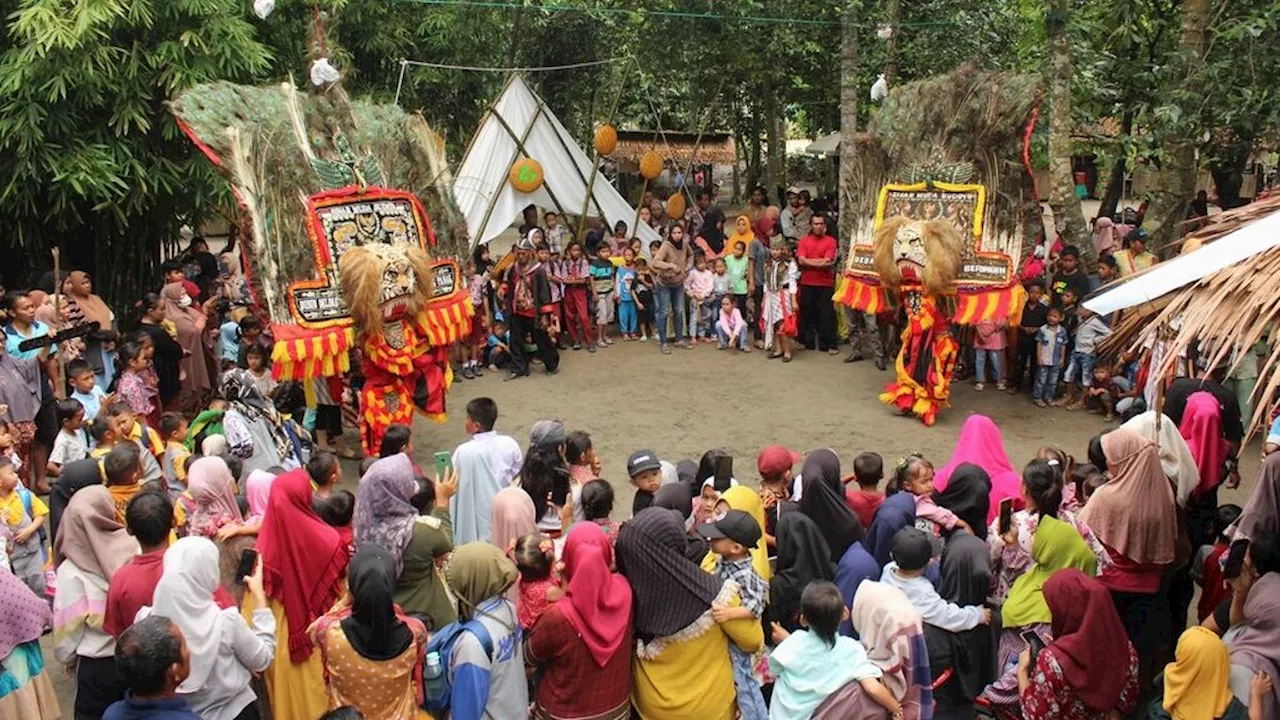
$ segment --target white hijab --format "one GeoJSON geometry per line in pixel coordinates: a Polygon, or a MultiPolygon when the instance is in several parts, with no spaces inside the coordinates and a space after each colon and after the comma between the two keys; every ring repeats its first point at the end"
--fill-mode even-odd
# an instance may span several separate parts
{"type": "Polygon", "coordinates": [[[173,544],[164,554],[162,576],[155,589],[151,613],[167,618],[180,628],[190,653],[190,674],[177,690],[182,693],[195,693],[205,686],[216,661],[221,635],[220,610],[212,598],[219,583],[219,551],[212,541],[203,537],[184,537],[173,544]]]}
{"type": "Polygon", "coordinates": [[[1176,500],[1179,507],[1183,507],[1191,493],[1199,484],[1200,478],[1195,459],[1190,450],[1177,425],[1167,416],[1162,415],[1160,419],[1160,428],[1158,436],[1156,430],[1156,411],[1147,411],[1127,421],[1121,427],[1133,430],[1157,444],[1161,465],[1165,475],[1176,481],[1176,500]]]}

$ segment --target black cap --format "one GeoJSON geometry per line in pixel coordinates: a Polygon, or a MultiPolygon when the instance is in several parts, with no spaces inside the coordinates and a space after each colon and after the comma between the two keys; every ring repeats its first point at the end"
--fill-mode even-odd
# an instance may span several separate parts
{"type": "Polygon", "coordinates": [[[748,548],[755,548],[762,535],[761,530],[758,524],[750,514],[739,510],[729,510],[719,521],[698,526],[698,533],[709,540],[725,538],[732,540],[748,548]]]}
{"type": "Polygon", "coordinates": [[[893,538],[892,553],[893,559],[901,569],[911,571],[922,569],[927,565],[932,555],[932,545],[924,532],[913,526],[908,526],[899,530],[893,538]]]}
{"type": "Polygon", "coordinates": [[[653,451],[645,449],[637,451],[631,455],[627,463],[627,468],[628,476],[633,478],[642,473],[653,470],[661,469],[661,464],[659,459],[653,451]]]}

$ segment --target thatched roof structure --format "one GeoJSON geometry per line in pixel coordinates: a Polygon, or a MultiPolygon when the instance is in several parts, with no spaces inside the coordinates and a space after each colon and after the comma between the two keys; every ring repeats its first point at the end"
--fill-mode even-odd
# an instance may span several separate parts
{"type": "Polygon", "coordinates": [[[727,132],[715,132],[693,133],[650,130],[618,130],[618,146],[612,155],[615,159],[634,164],[649,150],[655,150],[667,161],[673,161],[683,169],[688,168],[692,157],[699,164],[733,164],[736,159],[736,151],[732,135],[727,132]],[[696,159],[693,154],[696,146],[696,159]]]}
{"type": "MultiPolygon", "coordinates": [[[[1151,332],[1161,328],[1171,344],[1162,366],[1151,370],[1162,375],[1169,372],[1177,356],[1196,342],[1201,356],[1208,367],[1225,366],[1232,370],[1249,353],[1241,352],[1261,342],[1267,346],[1267,354],[1253,394],[1255,412],[1248,425],[1249,435],[1265,428],[1280,381],[1280,332],[1276,332],[1280,314],[1280,241],[1239,261],[1205,275],[1149,302],[1126,310],[1102,350],[1108,352],[1139,348],[1151,332]]],[[[1228,244],[1257,241],[1259,227],[1248,233],[1239,232],[1265,219],[1268,224],[1280,222],[1280,195],[1210,217],[1208,224],[1184,238],[1183,253],[1225,253],[1228,244]]],[[[1162,270],[1162,263],[1128,279],[1127,283],[1162,270]]]]}

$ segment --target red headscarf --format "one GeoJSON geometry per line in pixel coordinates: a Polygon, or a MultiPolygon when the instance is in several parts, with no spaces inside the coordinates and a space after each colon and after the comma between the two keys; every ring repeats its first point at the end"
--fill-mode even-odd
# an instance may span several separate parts
{"type": "Polygon", "coordinates": [[[562,557],[565,567],[564,572],[568,585],[564,599],[558,604],[565,617],[583,639],[598,666],[603,667],[629,639],[631,623],[632,591],[628,581],[619,574],[610,572],[613,556],[612,547],[600,526],[594,523],[579,523],[574,526],[568,535],[562,557]]]}
{"type": "Polygon", "coordinates": [[[766,214],[764,214],[756,221],[755,228],[755,236],[767,246],[773,234],[775,225],[775,221],[766,214]]]}
{"type": "Polygon", "coordinates": [[[1224,465],[1229,449],[1222,432],[1221,409],[1215,397],[1210,392],[1200,391],[1191,394],[1187,401],[1179,429],[1195,460],[1200,480],[1192,495],[1197,496],[1212,490],[1222,481],[1224,465]]]}
{"type": "Polygon", "coordinates": [[[1066,682],[1085,705],[1098,712],[1115,709],[1128,676],[1131,647],[1126,631],[1116,611],[1108,590],[1097,580],[1074,568],[1058,570],[1043,585],[1043,595],[1052,615],[1052,632],[1054,639],[1047,647],[1062,668],[1066,682]]]}
{"type": "Polygon", "coordinates": [[[296,663],[306,661],[313,648],[306,632],[312,622],[329,610],[337,596],[348,560],[345,544],[336,530],[323,522],[311,508],[311,479],[305,470],[298,469],[277,476],[271,486],[268,507],[256,546],[262,561],[265,594],[283,605],[288,626],[290,659],[296,663]]]}

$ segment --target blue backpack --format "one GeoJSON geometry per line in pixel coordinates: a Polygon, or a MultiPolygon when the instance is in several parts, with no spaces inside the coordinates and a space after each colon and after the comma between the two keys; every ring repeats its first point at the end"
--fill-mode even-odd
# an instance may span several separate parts
{"type": "Polygon", "coordinates": [[[425,660],[423,664],[424,707],[434,715],[438,715],[451,707],[452,693],[452,684],[449,678],[449,670],[452,664],[452,653],[463,634],[469,632],[478,640],[486,656],[492,660],[493,652],[493,643],[489,631],[477,618],[464,623],[454,622],[442,628],[431,636],[427,648],[427,654],[438,653],[441,667],[441,677],[433,681],[426,674],[428,670],[425,660]]]}

